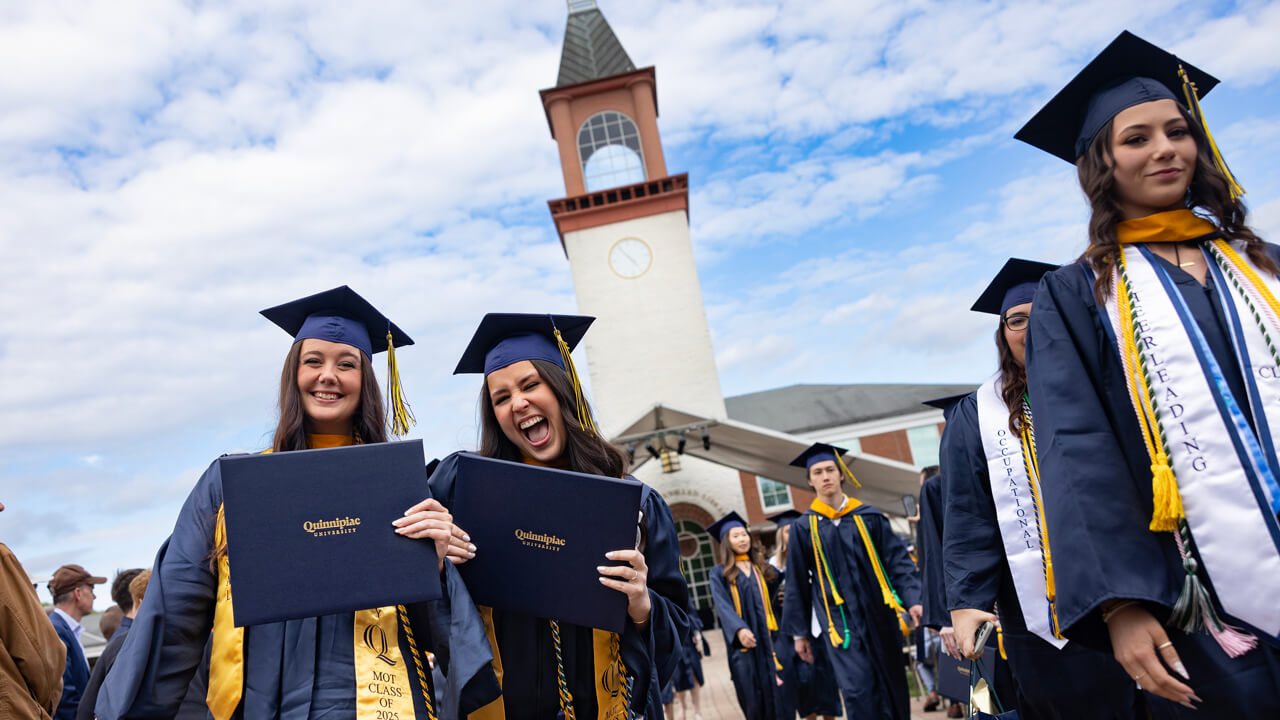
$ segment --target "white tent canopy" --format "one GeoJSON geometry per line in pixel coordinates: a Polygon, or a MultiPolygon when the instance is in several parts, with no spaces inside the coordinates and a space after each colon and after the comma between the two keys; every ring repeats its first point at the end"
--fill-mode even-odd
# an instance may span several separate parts
{"type": "MultiPolygon", "coordinates": [[[[809,439],[728,419],[712,419],[656,404],[651,410],[634,422],[611,442],[624,446],[635,443],[635,467],[652,458],[644,448],[650,440],[657,449],[660,442],[675,451],[682,436],[686,441],[685,454],[808,490],[805,470],[788,464],[813,443],[809,439]],[[709,439],[710,449],[704,447],[703,436],[709,439]]],[[[845,488],[847,493],[892,515],[903,515],[902,496],[917,494],[919,487],[919,470],[908,464],[859,452],[845,454],[845,463],[862,485],[861,489],[845,488]]]]}

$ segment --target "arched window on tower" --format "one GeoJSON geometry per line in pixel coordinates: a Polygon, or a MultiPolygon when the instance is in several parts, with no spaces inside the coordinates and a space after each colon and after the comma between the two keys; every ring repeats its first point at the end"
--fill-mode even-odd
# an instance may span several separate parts
{"type": "Polygon", "coordinates": [[[578,145],[586,188],[589,192],[641,182],[646,180],[638,131],[632,120],[622,113],[610,110],[592,115],[582,126],[578,135],[578,145]]]}

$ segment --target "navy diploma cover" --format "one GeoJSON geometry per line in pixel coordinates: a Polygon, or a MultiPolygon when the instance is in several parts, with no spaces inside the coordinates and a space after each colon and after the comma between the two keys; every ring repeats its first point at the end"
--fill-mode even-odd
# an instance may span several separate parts
{"type": "Polygon", "coordinates": [[[454,493],[453,521],[468,533],[477,548],[476,557],[458,567],[476,604],[618,633],[625,629],[627,595],[600,584],[597,566],[621,564],[605,559],[605,552],[635,548],[642,487],[636,480],[610,478],[488,458],[470,453],[459,453],[454,493]]]}
{"type": "Polygon", "coordinates": [[[400,537],[391,522],[429,495],[421,440],[298,451],[222,457],[218,462],[222,478],[234,620],[238,627],[431,600],[442,597],[433,541],[400,537]]]}

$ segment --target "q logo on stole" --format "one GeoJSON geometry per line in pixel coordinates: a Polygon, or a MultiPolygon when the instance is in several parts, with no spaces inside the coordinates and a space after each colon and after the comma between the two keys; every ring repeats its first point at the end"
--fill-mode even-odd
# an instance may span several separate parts
{"type": "Polygon", "coordinates": [[[376,653],[376,659],[380,660],[392,667],[396,666],[397,662],[386,655],[388,651],[389,647],[386,635],[383,629],[377,625],[370,625],[365,628],[363,635],[364,645],[376,653]]]}

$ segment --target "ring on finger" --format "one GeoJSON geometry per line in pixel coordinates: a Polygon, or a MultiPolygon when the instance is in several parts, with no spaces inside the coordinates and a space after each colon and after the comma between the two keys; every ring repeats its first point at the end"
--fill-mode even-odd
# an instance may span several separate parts
{"type": "Polygon", "coordinates": [[[1148,674],[1149,673],[1144,672],[1139,674],[1132,677],[1132,678],[1135,682],[1139,680],[1144,676],[1148,674]]]}
{"type": "Polygon", "coordinates": [[[1162,650],[1169,647],[1172,647],[1173,644],[1172,641],[1167,641],[1155,647],[1158,650],[1162,650]]]}

